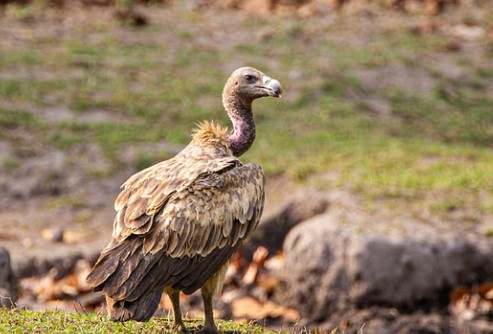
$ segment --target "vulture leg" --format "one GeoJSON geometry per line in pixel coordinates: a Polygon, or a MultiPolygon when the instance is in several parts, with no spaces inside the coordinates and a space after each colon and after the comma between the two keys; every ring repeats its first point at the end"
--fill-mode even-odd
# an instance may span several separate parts
{"type": "Polygon", "coordinates": [[[168,295],[171,301],[173,306],[174,320],[174,329],[178,331],[186,333],[188,330],[183,322],[182,317],[180,306],[180,301],[179,296],[180,292],[179,290],[175,290],[170,287],[165,289],[165,291],[168,295]]]}
{"type": "Polygon", "coordinates": [[[213,308],[212,304],[213,296],[221,292],[226,273],[230,261],[226,261],[218,271],[205,282],[201,289],[201,292],[204,304],[205,322],[203,327],[200,332],[203,333],[219,333],[214,321],[213,314],[213,308]]]}
{"type": "Polygon", "coordinates": [[[205,320],[204,326],[203,327],[200,332],[201,333],[219,333],[213,319],[213,312],[212,301],[214,293],[215,292],[211,291],[204,286],[201,290],[204,304],[205,320]]]}

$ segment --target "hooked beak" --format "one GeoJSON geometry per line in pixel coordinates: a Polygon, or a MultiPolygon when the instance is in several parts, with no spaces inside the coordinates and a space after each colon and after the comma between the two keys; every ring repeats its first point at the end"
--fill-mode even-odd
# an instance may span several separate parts
{"type": "Polygon", "coordinates": [[[263,77],[263,84],[270,96],[277,97],[279,98],[282,97],[282,88],[280,82],[265,75],[263,77]]]}

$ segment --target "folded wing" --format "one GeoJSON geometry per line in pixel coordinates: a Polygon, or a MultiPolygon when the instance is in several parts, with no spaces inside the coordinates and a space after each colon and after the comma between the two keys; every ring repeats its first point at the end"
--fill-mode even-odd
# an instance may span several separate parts
{"type": "Polygon", "coordinates": [[[124,184],[124,188],[115,202],[117,213],[114,224],[113,240],[104,250],[88,278],[89,283],[115,300],[134,301],[154,289],[169,286],[187,293],[192,293],[203,285],[207,279],[222,266],[251,234],[257,225],[263,209],[264,197],[264,178],[261,168],[254,164],[243,165],[235,157],[227,157],[204,162],[197,162],[192,169],[182,167],[178,161],[172,159],[154,166],[135,175],[124,184]]]}

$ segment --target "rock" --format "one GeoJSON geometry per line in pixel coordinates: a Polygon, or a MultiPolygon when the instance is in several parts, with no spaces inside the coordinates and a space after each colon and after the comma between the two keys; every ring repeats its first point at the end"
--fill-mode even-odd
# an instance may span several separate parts
{"type": "MultiPolygon", "coordinates": [[[[362,231],[360,226],[346,222],[340,223],[329,213],[300,224],[293,228],[286,238],[283,248],[285,253],[285,263],[279,274],[281,284],[276,293],[278,300],[285,305],[297,307],[302,316],[314,321],[323,321],[330,313],[354,306],[359,307],[374,305],[381,305],[409,309],[447,305],[448,295],[452,288],[458,285],[469,285],[488,280],[493,276],[493,245],[486,239],[474,238],[458,233],[439,233],[429,234],[420,232],[397,234],[369,230],[362,231]]],[[[413,228],[420,229],[418,223],[413,228]]]]}
{"type": "Polygon", "coordinates": [[[470,323],[456,321],[452,318],[442,313],[434,312],[428,313],[420,311],[411,313],[405,312],[400,313],[397,309],[374,306],[373,307],[362,309],[354,309],[341,313],[331,314],[330,320],[320,325],[321,328],[335,328],[340,330],[336,332],[351,333],[406,334],[444,334],[442,333],[457,334],[467,333],[476,334],[491,333],[492,324],[487,325],[482,321],[474,321],[470,323]]]}
{"type": "Polygon", "coordinates": [[[295,225],[323,212],[329,207],[329,201],[323,194],[316,192],[306,192],[293,198],[284,205],[276,212],[262,220],[253,235],[251,240],[246,244],[242,250],[242,254],[249,260],[256,249],[261,246],[266,247],[270,254],[274,254],[282,249],[282,244],[287,234],[295,225]]]}
{"type": "Polygon", "coordinates": [[[0,246],[0,308],[5,307],[10,308],[15,307],[15,303],[18,299],[19,291],[19,284],[17,278],[14,273],[11,267],[10,255],[8,251],[4,248],[0,246]]]}
{"type": "Polygon", "coordinates": [[[289,233],[283,247],[285,255],[285,263],[279,274],[280,282],[280,287],[276,292],[276,298],[283,304],[297,308],[303,317],[316,321],[323,320],[325,315],[339,308],[344,308],[348,303],[347,293],[349,289],[344,257],[345,246],[348,237],[325,224],[323,217],[312,221],[308,221],[297,226],[289,233]]]}
{"type": "MultiPolygon", "coordinates": [[[[30,257],[20,262],[14,264],[14,270],[19,278],[23,278],[35,276],[41,276],[53,270],[56,271],[55,279],[60,279],[73,272],[74,269],[78,260],[84,258],[84,255],[80,252],[76,252],[60,256],[54,256],[46,258],[30,257]]],[[[89,256],[91,263],[93,263],[94,254],[89,256]]]]}

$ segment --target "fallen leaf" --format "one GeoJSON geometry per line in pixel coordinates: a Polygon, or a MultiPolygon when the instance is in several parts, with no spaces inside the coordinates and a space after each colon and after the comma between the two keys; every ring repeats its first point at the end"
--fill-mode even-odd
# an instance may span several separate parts
{"type": "Polygon", "coordinates": [[[480,284],[477,289],[478,293],[481,297],[485,299],[492,300],[493,298],[493,282],[486,282],[481,284],[480,284]]]}
{"type": "Polygon", "coordinates": [[[20,237],[16,234],[11,232],[4,231],[0,231],[0,240],[16,240],[20,237]]]}
{"type": "Polygon", "coordinates": [[[243,282],[248,285],[252,284],[256,281],[257,275],[260,269],[264,264],[269,252],[268,253],[268,249],[260,245],[256,250],[253,255],[252,262],[243,276],[243,282]]]}
{"type": "Polygon", "coordinates": [[[299,321],[300,316],[297,310],[285,307],[270,301],[262,303],[252,297],[248,296],[232,301],[231,305],[233,316],[236,318],[259,319],[272,318],[281,318],[293,322],[299,321]]]}

